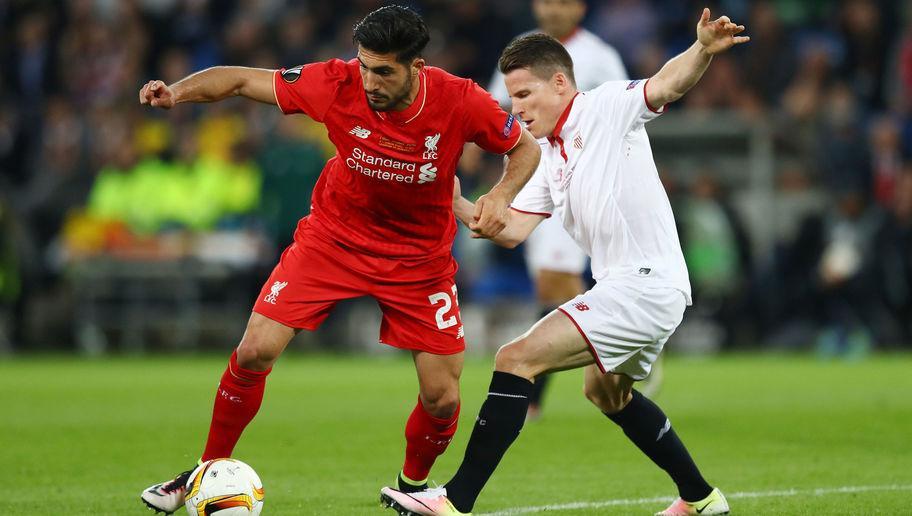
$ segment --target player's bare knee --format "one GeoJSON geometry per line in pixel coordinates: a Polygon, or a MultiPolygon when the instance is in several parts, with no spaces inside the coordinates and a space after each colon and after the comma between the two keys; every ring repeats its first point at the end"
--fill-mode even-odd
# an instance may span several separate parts
{"type": "Polygon", "coordinates": [[[248,332],[243,338],[237,349],[237,361],[239,366],[245,369],[258,370],[262,371],[268,369],[278,358],[280,351],[274,346],[272,346],[248,332]]]}
{"type": "Polygon", "coordinates": [[[495,370],[508,373],[523,377],[531,380],[543,371],[536,367],[530,359],[529,353],[525,349],[523,338],[503,346],[499,349],[495,357],[495,370]]]}
{"type": "Polygon", "coordinates": [[[443,418],[447,418],[453,415],[456,411],[460,402],[458,388],[455,389],[442,391],[438,393],[423,394],[421,400],[423,406],[426,411],[434,417],[443,418]]]}

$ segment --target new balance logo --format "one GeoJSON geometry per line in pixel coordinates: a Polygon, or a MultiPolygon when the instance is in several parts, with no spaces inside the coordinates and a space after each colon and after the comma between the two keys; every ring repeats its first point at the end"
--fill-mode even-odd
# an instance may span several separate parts
{"type": "Polygon", "coordinates": [[[349,133],[359,138],[364,139],[368,138],[372,132],[359,126],[354,127],[349,133]]]}
{"type": "Polygon", "coordinates": [[[580,150],[583,148],[583,142],[582,138],[580,134],[577,134],[573,139],[573,147],[580,150]]]}
{"type": "Polygon", "coordinates": [[[578,302],[573,305],[573,307],[577,309],[579,311],[586,311],[591,310],[589,306],[583,302],[578,302]]]}
{"type": "Polygon", "coordinates": [[[465,333],[463,325],[460,325],[457,332],[457,339],[464,338],[465,333]]]}
{"type": "Polygon", "coordinates": [[[276,281],[271,287],[270,293],[265,296],[264,301],[271,304],[276,304],[277,298],[283,289],[287,286],[287,282],[282,282],[276,281]]]}
{"type": "Polygon", "coordinates": [[[442,134],[438,133],[436,135],[430,136],[425,137],[425,144],[426,150],[423,155],[423,160],[433,160],[438,158],[437,150],[437,145],[442,134]]]}
{"type": "Polygon", "coordinates": [[[437,176],[437,168],[430,163],[426,163],[420,167],[419,179],[418,184],[422,184],[434,181],[437,176]]]}

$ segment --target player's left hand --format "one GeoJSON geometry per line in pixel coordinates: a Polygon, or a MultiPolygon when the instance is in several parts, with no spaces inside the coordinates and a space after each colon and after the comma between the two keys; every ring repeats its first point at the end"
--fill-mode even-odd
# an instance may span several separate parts
{"type": "Polygon", "coordinates": [[[472,237],[481,238],[492,238],[497,236],[506,226],[509,214],[509,203],[507,199],[493,190],[478,199],[475,204],[475,210],[473,218],[475,222],[469,225],[470,229],[475,233],[472,237]]]}
{"type": "Polygon", "coordinates": [[[698,40],[702,45],[706,53],[713,55],[727,50],[734,45],[749,42],[750,38],[746,36],[736,36],[745,30],[745,26],[732,23],[728,16],[722,16],[716,20],[710,21],[710,9],[704,8],[701,18],[697,25],[697,34],[698,40]]]}

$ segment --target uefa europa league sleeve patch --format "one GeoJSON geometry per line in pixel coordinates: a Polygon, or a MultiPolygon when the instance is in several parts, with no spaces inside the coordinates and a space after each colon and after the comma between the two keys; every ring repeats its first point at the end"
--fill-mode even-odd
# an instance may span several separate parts
{"type": "Polygon", "coordinates": [[[514,122],[515,122],[515,115],[509,114],[505,122],[502,132],[503,138],[507,138],[510,136],[514,122]]]}
{"type": "Polygon", "coordinates": [[[302,71],[303,65],[298,66],[284,70],[280,73],[283,79],[286,83],[293,83],[299,79],[302,71]]]}

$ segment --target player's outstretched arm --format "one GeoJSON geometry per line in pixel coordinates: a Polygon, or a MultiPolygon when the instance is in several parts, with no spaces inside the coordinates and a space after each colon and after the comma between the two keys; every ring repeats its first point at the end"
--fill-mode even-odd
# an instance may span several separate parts
{"type": "Polygon", "coordinates": [[[705,8],[697,25],[697,40],[689,49],[667,62],[658,73],[649,80],[646,90],[646,95],[649,105],[659,107],[679,99],[697,83],[711,62],[713,55],[723,52],[735,45],[748,42],[750,38],[746,36],[737,36],[745,30],[745,26],[735,24],[726,16],[722,16],[715,20],[710,21],[710,10],[705,8]]]}
{"type": "MultiPolygon", "coordinates": [[[[514,248],[527,239],[533,230],[544,220],[544,216],[519,212],[507,209],[505,228],[494,237],[487,237],[493,242],[506,248],[514,248]]],[[[455,177],[455,185],[453,203],[454,212],[458,220],[471,229],[476,223],[475,215],[476,205],[461,195],[461,190],[459,179],[455,177]]],[[[472,238],[486,238],[473,230],[472,238]]]]}
{"type": "Polygon", "coordinates": [[[207,69],[193,74],[169,86],[159,80],[148,81],[139,92],[140,103],[162,108],[169,109],[179,103],[188,102],[214,102],[233,96],[242,96],[265,103],[276,104],[273,83],[274,70],[228,66],[221,66],[207,69]]]}
{"type": "Polygon", "coordinates": [[[480,197],[474,206],[473,222],[468,226],[481,238],[494,238],[503,230],[506,225],[510,213],[509,206],[511,202],[531,177],[539,163],[541,152],[540,147],[531,134],[523,128],[520,140],[512,150],[508,152],[505,161],[505,169],[503,177],[488,193],[480,197]]]}

